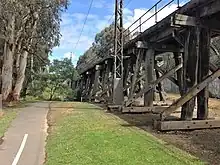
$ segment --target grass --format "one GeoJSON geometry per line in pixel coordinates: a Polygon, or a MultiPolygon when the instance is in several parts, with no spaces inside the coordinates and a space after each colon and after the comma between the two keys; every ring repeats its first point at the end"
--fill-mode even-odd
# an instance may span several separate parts
{"type": "Polygon", "coordinates": [[[81,103],[73,103],[73,110],[69,108],[66,108],[66,112],[62,109],[52,109],[50,116],[50,124],[52,124],[50,128],[50,133],[48,138],[46,147],[47,157],[46,165],[149,165],[187,165],[204,164],[196,158],[176,148],[157,139],[148,133],[135,127],[124,127],[127,123],[124,121],[111,114],[106,113],[93,105],[81,103]]]}
{"type": "Polygon", "coordinates": [[[18,111],[16,110],[14,110],[10,108],[10,109],[3,110],[2,116],[0,116],[0,138],[2,137],[9,126],[14,118],[17,116],[18,111]]]}

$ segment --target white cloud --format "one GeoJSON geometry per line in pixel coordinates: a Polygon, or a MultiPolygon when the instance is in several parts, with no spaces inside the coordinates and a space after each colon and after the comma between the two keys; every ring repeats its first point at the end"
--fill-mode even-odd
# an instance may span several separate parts
{"type": "MultiPolygon", "coordinates": [[[[61,30],[62,37],[61,38],[60,47],[55,48],[54,50],[61,49],[74,49],[76,44],[77,43],[79,38],[80,32],[82,28],[84,20],[85,20],[86,14],[82,13],[76,13],[72,14],[68,13],[63,15],[62,19],[61,30]]],[[[80,38],[80,40],[77,46],[77,50],[79,50],[82,52],[89,48],[92,44],[94,40],[96,33],[100,31],[106,26],[110,16],[108,15],[105,16],[101,19],[98,15],[90,14],[89,16],[88,14],[88,19],[83,32],[80,38]]],[[[75,50],[74,50],[72,51],[77,51],[75,50]]]]}
{"type": "MultiPolygon", "coordinates": [[[[78,54],[73,57],[78,60],[79,53],[85,52],[92,44],[94,40],[96,33],[100,32],[103,29],[110,24],[114,20],[114,16],[110,15],[103,15],[89,14],[88,19],[81,37],[76,49],[74,50],[76,44],[79,38],[80,32],[82,28],[86,15],[85,13],[75,13],[65,13],[62,15],[61,32],[62,36],[60,46],[61,47],[53,49],[56,51],[57,50],[68,53],[61,53],[65,57],[69,57],[71,51],[78,54]]],[[[126,28],[128,27],[143,14],[149,9],[142,9],[138,8],[131,10],[128,8],[124,8],[124,27],[126,28]]],[[[159,21],[177,9],[177,5],[170,5],[158,13],[158,21],[159,21]]],[[[108,8],[112,12],[114,12],[113,5],[108,4],[103,0],[98,0],[94,3],[94,7],[98,9],[104,8],[108,8]]],[[[155,18],[153,17],[146,22],[142,26],[142,31],[143,31],[155,24],[155,18]]],[[[154,14],[154,10],[152,10],[143,17],[142,21],[146,20],[154,14]]],[[[131,30],[138,26],[139,22],[132,26],[131,30]]]]}
{"type": "MultiPolygon", "coordinates": [[[[132,12],[127,9],[125,17],[125,21],[124,27],[127,28],[134,22],[138,19],[145,13],[149,10],[147,9],[135,9],[132,12]]],[[[148,20],[141,26],[141,30],[142,32],[155,24],[155,16],[153,16],[155,12],[154,13],[154,8],[141,18],[142,23],[143,22],[146,20],[148,20]]],[[[176,4],[172,4],[172,5],[166,7],[157,14],[157,21],[159,21],[161,20],[173,12],[177,9],[177,5],[176,4]]],[[[139,26],[140,22],[139,21],[133,25],[128,29],[131,31],[135,29],[135,28],[139,26]]],[[[137,31],[139,32],[140,30],[140,28],[137,28],[133,33],[137,31]]]]}

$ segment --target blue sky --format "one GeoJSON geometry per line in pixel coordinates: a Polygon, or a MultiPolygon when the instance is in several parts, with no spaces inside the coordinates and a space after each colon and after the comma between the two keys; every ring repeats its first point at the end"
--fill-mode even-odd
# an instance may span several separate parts
{"type": "MultiPolygon", "coordinates": [[[[95,35],[99,32],[105,27],[113,21],[112,15],[114,11],[114,0],[94,0],[91,10],[88,16],[88,19],[78,45],[76,47],[76,43],[79,38],[80,32],[82,28],[91,0],[71,0],[71,4],[67,11],[62,14],[61,32],[62,36],[60,46],[53,49],[53,54],[51,59],[61,59],[65,57],[70,57],[72,51],[73,63],[75,64],[80,56],[89,48],[94,40],[95,35]],[[109,21],[110,17],[112,19],[109,21]]],[[[158,0],[124,0],[125,9],[124,10],[124,26],[127,27],[134,21],[138,18],[146,11],[154,5],[158,0]]],[[[172,4],[158,14],[158,19],[161,19],[175,10],[177,6],[174,4],[172,4]]],[[[144,25],[142,29],[145,29],[154,24],[154,19],[151,19],[144,25]]],[[[167,0],[162,0],[161,6],[169,1],[167,0]]],[[[146,18],[153,14],[153,11],[146,15],[146,18]]],[[[184,3],[188,0],[179,0],[184,3]]]]}

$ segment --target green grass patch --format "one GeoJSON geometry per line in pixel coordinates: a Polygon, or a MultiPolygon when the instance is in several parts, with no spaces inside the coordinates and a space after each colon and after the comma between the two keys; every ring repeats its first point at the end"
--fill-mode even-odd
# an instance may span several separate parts
{"type": "Polygon", "coordinates": [[[3,116],[0,117],[0,137],[2,137],[7,129],[10,125],[12,121],[17,115],[18,111],[11,108],[9,109],[3,110],[3,116]]]}
{"type": "Polygon", "coordinates": [[[201,161],[185,152],[180,150],[157,139],[148,133],[135,127],[124,127],[123,125],[127,124],[126,122],[111,114],[107,114],[93,105],[81,103],[74,103],[72,112],[69,109],[67,114],[59,117],[56,121],[48,138],[46,147],[47,157],[46,165],[149,165],[191,165],[203,164],[201,161]]]}

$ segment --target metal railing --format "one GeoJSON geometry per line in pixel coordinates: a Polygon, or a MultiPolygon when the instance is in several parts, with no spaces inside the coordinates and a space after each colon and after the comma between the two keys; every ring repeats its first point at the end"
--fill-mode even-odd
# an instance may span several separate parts
{"type": "Polygon", "coordinates": [[[125,38],[129,36],[135,31],[138,29],[139,29],[140,34],[142,31],[142,25],[146,23],[148,21],[154,17],[155,17],[155,23],[159,22],[158,21],[158,13],[168,6],[172,4],[176,4],[178,9],[179,7],[180,9],[180,0],[171,0],[161,7],[159,9],[159,5],[164,1],[162,0],[160,0],[156,3],[141,16],[135,21],[124,31],[125,37],[125,38]],[[155,12],[152,15],[147,18],[148,19],[143,20],[146,15],[150,13],[151,12],[155,12]],[[137,22],[138,23],[139,21],[139,25],[134,27],[134,24],[135,26],[137,22]],[[132,30],[130,29],[133,28],[132,30]]]}

